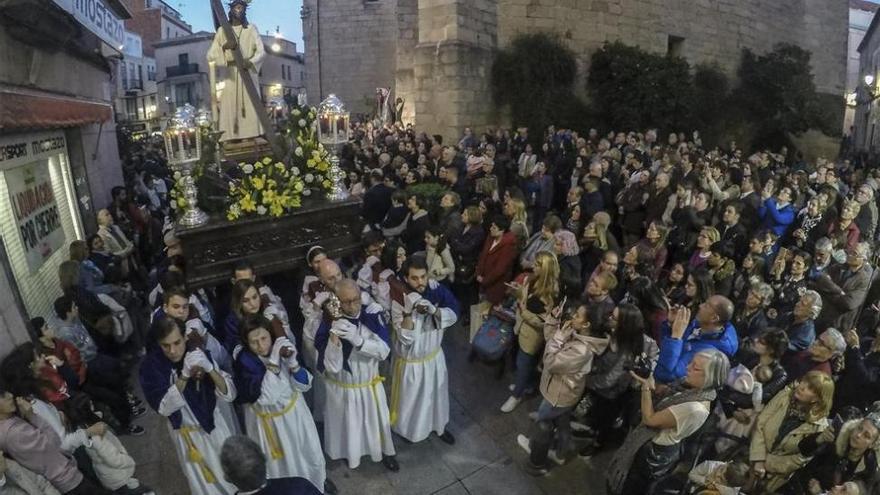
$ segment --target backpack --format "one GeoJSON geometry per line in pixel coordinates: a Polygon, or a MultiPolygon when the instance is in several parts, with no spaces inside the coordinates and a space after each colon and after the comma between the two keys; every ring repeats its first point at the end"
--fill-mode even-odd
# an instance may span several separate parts
{"type": "Polygon", "coordinates": [[[515,316],[513,312],[504,308],[498,309],[493,308],[474,336],[472,347],[473,351],[484,360],[494,361],[503,357],[512,344],[514,337],[514,330],[515,316]]]}

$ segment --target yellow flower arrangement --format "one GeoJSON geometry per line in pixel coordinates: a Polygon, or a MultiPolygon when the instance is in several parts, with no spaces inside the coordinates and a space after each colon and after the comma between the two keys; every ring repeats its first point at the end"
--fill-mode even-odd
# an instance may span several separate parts
{"type": "Polygon", "coordinates": [[[228,195],[229,201],[226,218],[231,222],[249,215],[280,217],[294,209],[302,207],[302,197],[318,192],[329,192],[334,184],[330,175],[330,153],[318,140],[315,126],[316,112],[313,108],[293,105],[283,130],[284,141],[289,147],[284,161],[268,156],[251,163],[239,163],[237,173],[239,177],[231,182],[228,195]],[[309,175],[309,183],[304,182],[305,175],[309,175]]]}

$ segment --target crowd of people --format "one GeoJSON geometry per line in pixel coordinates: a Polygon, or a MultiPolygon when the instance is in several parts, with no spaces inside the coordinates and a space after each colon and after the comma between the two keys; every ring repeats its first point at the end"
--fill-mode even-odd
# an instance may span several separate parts
{"type": "Polygon", "coordinates": [[[175,234],[167,197],[171,181],[161,150],[145,141],[126,157],[127,186],[112,189],[112,203],[97,213],[98,233],[69,246],[70,259],[58,269],[61,292],[50,315],[33,315],[31,342],[15,348],[0,365],[0,493],[140,494],[152,492],[135,478],[136,464],[117,437],[146,433],[136,422],[148,407],[163,417],[191,493],[200,495],[337,493],[326,472],[326,459],[343,460],[355,470],[365,455],[392,472],[399,470],[394,441],[421,442],[434,435],[450,446],[457,441],[449,425],[449,377],[442,345],[447,329],[458,329],[471,340],[471,358],[510,372],[509,397],[497,406],[499,415],[529,406],[533,426],[515,439],[528,456],[523,468],[533,476],[553,475],[553,468],[610,451],[611,463],[605,471],[608,494],[699,493],[869,494],[876,490],[880,439],[880,309],[872,249],[880,238],[877,191],[880,174],[842,160],[809,162],[785,149],[746,154],[735,144],[706,150],[698,135],[672,134],[660,142],[657,131],[598,134],[551,127],[536,137],[526,129],[489,131],[479,137],[468,128],[457,144],[399,125],[377,126],[370,122],[356,126],[342,157],[348,191],[362,202],[362,251],[336,260],[319,244],[308,249],[306,275],[292,283],[300,300],[284,300],[247,259],[238,261],[227,286],[205,290],[188,287],[185,256],[175,234]],[[440,195],[426,197],[424,183],[434,183],[440,195]]]}
{"type": "Polygon", "coordinates": [[[367,123],[355,130],[355,140],[345,156],[350,193],[363,200],[365,264],[358,279],[363,289],[387,311],[394,286],[409,276],[404,260],[425,259],[429,278],[452,290],[462,309],[460,319],[469,330],[475,356],[514,364],[509,397],[498,409],[510,414],[532,395],[540,396],[532,430],[519,435],[516,441],[529,455],[526,471],[545,476],[553,466],[606,451],[614,453],[607,474],[608,493],[633,494],[673,487],[707,493],[872,493],[876,485],[880,422],[878,306],[872,254],[877,241],[879,171],[854,166],[849,160],[809,162],[786,149],[746,153],[733,142],[724,148],[704,149],[699,133],[672,133],[661,142],[656,131],[598,134],[550,127],[540,136],[500,129],[477,135],[467,128],[457,144],[399,125],[380,128],[367,123]],[[425,204],[413,184],[438,183],[445,191],[438,205],[425,204]],[[690,464],[702,461],[687,477],[690,464]]]}

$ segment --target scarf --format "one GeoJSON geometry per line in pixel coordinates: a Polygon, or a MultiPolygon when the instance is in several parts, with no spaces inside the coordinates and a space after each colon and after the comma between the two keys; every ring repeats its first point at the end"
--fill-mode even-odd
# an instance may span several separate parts
{"type": "MultiPolygon", "coordinates": [[[[630,432],[622,445],[616,452],[607,469],[607,482],[609,494],[620,494],[636,455],[643,445],[652,440],[658,435],[659,431],[641,423],[630,432]]],[[[684,389],[679,385],[676,392],[662,399],[656,404],[655,413],[676,405],[691,402],[713,401],[716,397],[716,391],[712,389],[684,389]]]]}

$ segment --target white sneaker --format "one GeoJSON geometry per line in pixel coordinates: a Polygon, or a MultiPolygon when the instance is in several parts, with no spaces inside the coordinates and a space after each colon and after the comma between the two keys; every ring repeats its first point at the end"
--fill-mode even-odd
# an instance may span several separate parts
{"type": "Polygon", "coordinates": [[[515,389],[515,384],[510,384],[508,388],[509,390],[509,391],[513,392],[515,389]]]}
{"type": "Polygon", "coordinates": [[[564,465],[567,461],[563,458],[559,457],[555,449],[550,449],[548,453],[548,458],[555,463],[560,466],[564,465]]]}
{"type": "Polygon", "coordinates": [[[522,398],[517,398],[511,395],[501,407],[501,411],[504,413],[510,413],[522,402],[522,398]]]}
{"type": "Polygon", "coordinates": [[[517,443],[526,453],[531,454],[530,446],[530,442],[529,438],[522,434],[517,434],[517,443]]]}

